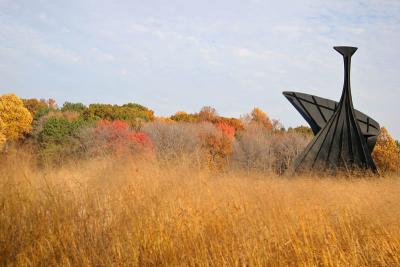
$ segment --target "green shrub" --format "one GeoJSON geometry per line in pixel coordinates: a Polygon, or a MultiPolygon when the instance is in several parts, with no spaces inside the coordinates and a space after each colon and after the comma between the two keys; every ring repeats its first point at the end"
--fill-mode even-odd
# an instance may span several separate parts
{"type": "Polygon", "coordinates": [[[36,121],[37,121],[42,117],[48,114],[52,111],[54,111],[54,109],[47,107],[43,107],[39,109],[34,113],[33,120],[36,121]]]}
{"type": "Polygon", "coordinates": [[[70,121],[66,118],[61,116],[54,116],[49,118],[44,122],[42,130],[38,135],[39,153],[43,163],[48,164],[60,164],[69,158],[78,158],[83,152],[81,148],[79,139],[77,138],[80,130],[85,127],[88,123],[81,119],[70,121]]]}

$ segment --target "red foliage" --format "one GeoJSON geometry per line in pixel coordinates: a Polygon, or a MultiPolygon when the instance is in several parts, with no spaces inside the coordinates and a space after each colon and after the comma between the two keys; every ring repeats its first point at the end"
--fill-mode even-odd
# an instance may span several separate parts
{"type": "Polygon", "coordinates": [[[94,154],[107,153],[120,154],[133,151],[138,152],[153,152],[153,145],[149,137],[145,133],[141,132],[136,132],[131,130],[128,123],[121,121],[117,120],[112,122],[105,120],[101,120],[97,122],[97,123],[92,136],[94,143],[93,150],[94,154]]]}
{"type": "Polygon", "coordinates": [[[231,140],[234,137],[235,133],[235,129],[230,125],[226,122],[222,121],[220,122],[219,122],[214,126],[218,129],[227,137],[231,140]]]}
{"type": "Polygon", "coordinates": [[[140,132],[132,132],[130,136],[131,140],[132,140],[137,144],[142,146],[145,148],[152,148],[153,150],[153,145],[150,138],[149,137],[146,133],[140,132]]]}

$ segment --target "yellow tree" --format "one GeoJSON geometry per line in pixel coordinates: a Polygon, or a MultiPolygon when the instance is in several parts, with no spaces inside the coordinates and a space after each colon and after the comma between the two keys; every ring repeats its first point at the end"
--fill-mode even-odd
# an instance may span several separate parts
{"type": "Polygon", "coordinates": [[[399,152],[396,142],[388,132],[386,128],[382,126],[376,145],[372,154],[373,158],[377,165],[378,169],[384,172],[390,172],[397,171],[400,165],[399,152]]]}
{"type": "Polygon", "coordinates": [[[28,133],[31,129],[32,117],[30,113],[24,106],[22,101],[19,97],[14,94],[5,94],[0,96],[0,120],[2,121],[3,127],[2,133],[7,140],[16,140],[22,137],[24,133],[28,133]]]}

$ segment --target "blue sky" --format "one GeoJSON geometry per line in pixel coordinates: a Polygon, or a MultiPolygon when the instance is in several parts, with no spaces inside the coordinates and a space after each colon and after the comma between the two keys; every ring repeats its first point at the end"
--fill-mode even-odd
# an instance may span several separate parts
{"type": "Polygon", "coordinates": [[[400,106],[400,1],[311,1],[209,0],[129,1],[71,0],[67,1],[43,0],[0,0],[0,93],[13,92],[24,98],[55,98],[60,105],[65,101],[89,103],[117,103],[138,102],[151,108],[159,115],[169,115],[179,110],[194,112],[206,105],[214,106],[222,116],[236,116],[248,112],[255,106],[262,108],[273,118],[279,119],[286,127],[307,124],[280,93],[285,90],[306,92],[333,99],[339,99],[343,83],[343,64],[341,56],[331,48],[336,45],[349,45],[359,47],[352,64],[352,88],[355,107],[371,116],[389,129],[396,138],[400,138],[400,106]]]}

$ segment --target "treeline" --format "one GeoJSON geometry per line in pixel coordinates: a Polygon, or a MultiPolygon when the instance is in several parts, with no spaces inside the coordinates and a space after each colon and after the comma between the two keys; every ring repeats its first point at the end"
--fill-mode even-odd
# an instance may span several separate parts
{"type": "MultiPolygon", "coordinates": [[[[65,103],[59,108],[54,100],[22,99],[13,94],[0,95],[0,146],[4,154],[14,144],[31,149],[38,157],[38,163],[44,165],[61,165],[66,162],[99,157],[131,155],[161,162],[186,162],[197,166],[220,170],[237,169],[251,171],[274,172],[280,174],[284,172],[294,159],[304,148],[312,137],[311,129],[304,126],[286,129],[278,120],[271,120],[265,112],[257,108],[239,118],[230,118],[219,115],[213,107],[204,107],[197,113],[178,112],[169,117],[157,117],[151,109],[136,103],[130,103],[122,105],[99,104],[65,103]]],[[[374,151],[374,158],[381,170],[387,172],[398,171],[400,164],[400,146],[384,128],[374,151]]]]}

